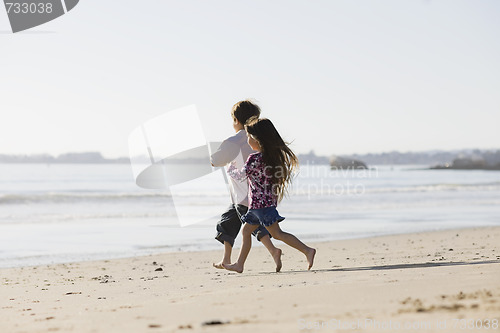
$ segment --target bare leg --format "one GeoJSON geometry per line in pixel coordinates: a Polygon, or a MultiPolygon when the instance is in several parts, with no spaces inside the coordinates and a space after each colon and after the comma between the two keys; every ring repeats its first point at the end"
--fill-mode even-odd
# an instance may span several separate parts
{"type": "Polygon", "coordinates": [[[239,272],[237,273],[242,273],[244,268],[244,264],[247,258],[250,251],[252,242],[251,235],[254,230],[259,226],[257,225],[252,225],[245,223],[242,230],[242,244],[239,255],[237,260],[234,264],[228,265],[224,263],[221,265],[225,268],[229,270],[239,272]]]}
{"type": "Polygon", "coordinates": [[[230,243],[226,241],[224,241],[224,250],[223,259],[218,263],[213,263],[213,267],[220,269],[224,269],[223,264],[230,264],[231,262],[232,247],[230,243]]]}
{"type": "Polygon", "coordinates": [[[281,257],[282,253],[281,249],[275,247],[270,238],[267,234],[260,239],[261,242],[267,249],[272,256],[274,261],[276,265],[276,272],[280,272],[282,265],[281,257]]]}
{"type": "Polygon", "coordinates": [[[303,253],[306,257],[308,262],[308,271],[313,266],[314,258],[316,251],[314,248],[309,247],[303,243],[296,237],[292,234],[285,232],[281,230],[277,222],[266,228],[275,239],[280,240],[303,253]]]}

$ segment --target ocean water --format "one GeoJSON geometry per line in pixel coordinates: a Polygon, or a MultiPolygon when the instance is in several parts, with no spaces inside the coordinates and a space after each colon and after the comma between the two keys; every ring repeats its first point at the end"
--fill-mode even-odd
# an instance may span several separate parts
{"type": "MultiPolygon", "coordinates": [[[[134,256],[160,252],[223,249],[214,238],[217,219],[213,212],[222,212],[231,203],[227,192],[217,183],[206,181],[173,198],[168,190],[146,190],[135,186],[130,165],[34,164],[0,164],[0,267],[11,267],[134,256]],[[193,214],[204,218],[203,222],[185,227],[180,227],[176,209],[187,209],[193,214]]],[[[283,229],[293,233],[306,242],[352,238],[389,234],[468,227],[500,225],[500,171],[427,170],[424,166],[376,166],[368,170],[333,170],[323,165],[303,165],[288,196],[278,207],[280,214],[286,218],[281,225],[283,229]]]]}

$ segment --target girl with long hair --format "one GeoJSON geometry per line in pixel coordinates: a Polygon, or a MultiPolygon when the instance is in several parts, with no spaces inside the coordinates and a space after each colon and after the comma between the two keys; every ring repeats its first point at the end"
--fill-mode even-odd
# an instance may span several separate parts
{"type": "Polygon", "coordinates": [[[294,172],[298,166],[298,159],[281,137],[272,123],[268,118],[250,120],[245,126],[249,145],[257,152],[250,155],[241,171],[231,164],[227,172],[235,179],[242,180],[247,178],[249,185],[249,211],[240,219],[245,222],[242,232],[242,244],[237,261],[231,265],[223,264],[223,268],[241,273],[244,269],[244,264],[250,251],[252,242],[251,233],[260,225],[264,226],[275,239],[280,240],[303,253],[306,257],[308,264],[308,269],[312,268],[316,250],[303,243],[295,236],[280,229],[279,223],[285,219],[279,215],[276,207],[286,194],[293,177],[294,172]]]}

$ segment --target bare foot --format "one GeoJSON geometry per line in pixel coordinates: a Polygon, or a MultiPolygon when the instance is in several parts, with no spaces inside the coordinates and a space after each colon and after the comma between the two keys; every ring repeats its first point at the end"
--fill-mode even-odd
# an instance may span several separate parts
{"type": "Polygon", "coordinates": [[[316,249],[312,248],[311,248],[306,256],[307,260],[309,264],[308,269],[309,270],[311,269],[313,265],[314,259],[316,253],[316,249]]]}
{"type": "Polygon", "coordinates": [[[218,263],[216,264],[217,263],[213,263],[213,267],[214,267],[218,269],[225,269],[223,265],[224,264],[231,264],[229,263],[225,263],[222,261],[218,263]]]}
{"type": "Polygon", "coordinates": [[[275,252],[272,255],[273,258],[275,262],[276,266],[276,272],[280,272],[280,271],[282,267],[282,260],[281,262],[282,250],[278,248],[277,248],[275,252]]]}
{"type": "Polygon", "coordinates": [[[228,264],[222,263],[222,266],[226,269],[232,271],[234,271],[238,273],[242,273],[243,271],[243,266],[241,266],[237,263],[233,264],[228,264]]]}

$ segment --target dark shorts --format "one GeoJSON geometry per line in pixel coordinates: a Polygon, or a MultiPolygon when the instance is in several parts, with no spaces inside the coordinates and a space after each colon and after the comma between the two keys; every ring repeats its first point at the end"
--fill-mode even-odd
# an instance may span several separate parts
{"type": "MultiPolygon", "coordinates": [[[[235,205],[231,204],[226,212],[222,214],[220,220],[216,226],[217,234],[215,238],[223,244],[225,241],[229,243],[233,246],[236,238],[240,230],[242,224],[241,217],[248,212],[248,207],[241,205],[235,205]]],[[[268,231],[263,227],[261,226],[252,233],[259,240],[266,235],[270,236],[268,231]]]]}
{"type": "Polygon", "coordinates": [[[248,210],[246,214],[242,216],[241,220],[246,223],[253,225],[259,225],[261,226],[258,228],[270,226],[276,222],[282,222],[285,218],[279,215],[279,214],[275,206],[268,207],[259,209],[252,209],[248,210]]]}

